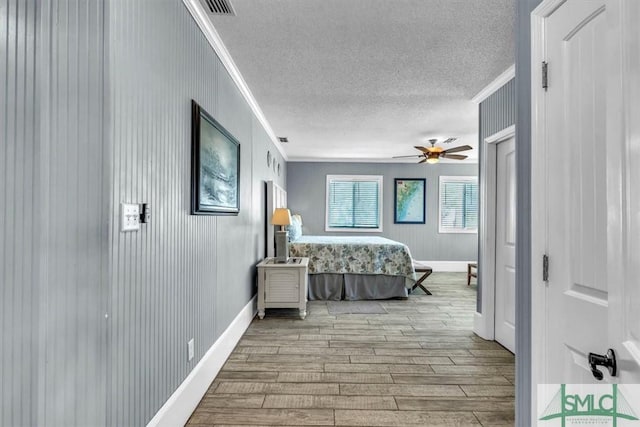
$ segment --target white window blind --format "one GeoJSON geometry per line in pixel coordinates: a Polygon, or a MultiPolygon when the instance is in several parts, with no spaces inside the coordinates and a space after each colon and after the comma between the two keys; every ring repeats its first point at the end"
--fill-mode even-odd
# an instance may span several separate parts
{"type": "Polygon", "coordinates": [[[331,175],[327,175],[326,191],[327,195],[326,208],[326,231],[361,231],[365,232],[382,231],[382,176],[331,175]]]}
{"type": "Polygon", "coordinates": [[[477,177],[464,177],[462,176],[454,177],[440,176],[439,213],[439,233],[477,233],[478,221],[478,190],[477,177]]]}

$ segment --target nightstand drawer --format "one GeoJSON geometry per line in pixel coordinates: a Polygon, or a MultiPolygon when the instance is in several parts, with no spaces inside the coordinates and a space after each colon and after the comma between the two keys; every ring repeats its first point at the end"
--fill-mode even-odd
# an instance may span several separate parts
{"type": "Polygon", "coordinates": [[[265,302],[299,302],[299,272],[294,270],[294,271],[271,270],[266,272],[265,293],[265,302]]]}

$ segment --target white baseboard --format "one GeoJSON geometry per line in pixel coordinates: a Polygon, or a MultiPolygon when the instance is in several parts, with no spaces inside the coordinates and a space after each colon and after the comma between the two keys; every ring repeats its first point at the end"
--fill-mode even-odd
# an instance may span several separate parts
{"type": "Polygon", "coordinates": [[[489,325],[485,316],[480,313],[476,312],[474,314],[474,321],[473,332],[477,335],[486,340],[494,340],[494,336],[493,325],[489,325]]]}
{"type": "Polygon", "coordinates": [[[432,268],[434,272],[467,272],[467,265],[470,263],[474,263],[477,261],[418,261],[432,268]]]}
{"type": "Polygon", "coordinates": [[[240,312],[229,326],[215,342],[183,382],[169,398],[147,425],[147,427],[172,427],[185,425],[191,415],[204,395],[255,316],[256,310],[256,297],[254,296],[240,312]]]}

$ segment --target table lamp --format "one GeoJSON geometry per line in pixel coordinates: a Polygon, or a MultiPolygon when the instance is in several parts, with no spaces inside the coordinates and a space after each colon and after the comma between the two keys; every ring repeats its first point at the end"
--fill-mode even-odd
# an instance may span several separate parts
{"type": "Polygon", "coordinates": [[[276,208],[273,214],[271,221],[272,225],[279,225],[282,227],[275,234],[275,255],[276,253],[275,262],[278,263],[286,263],[289,256],[288,233],[285,227],[291,224],[291,215],[289,209],[283,208],[276,208]]]}

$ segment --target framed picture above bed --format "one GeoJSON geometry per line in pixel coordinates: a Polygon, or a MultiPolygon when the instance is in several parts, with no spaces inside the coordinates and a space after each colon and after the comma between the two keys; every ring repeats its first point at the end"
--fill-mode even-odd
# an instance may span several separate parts
{"type": "Polygon", "coordinates": [[[395,178],[394,183],[394,223],[399,224],[425,224],[426,179],[422,178],[395,178]]]}
{"type": "Polygon", "coordinates": [[[192,99],[192,152],[191,175],[191,215],[238,215],[240,207],[240,144],[232,135],[192,99]]]}

